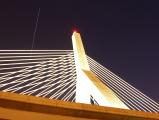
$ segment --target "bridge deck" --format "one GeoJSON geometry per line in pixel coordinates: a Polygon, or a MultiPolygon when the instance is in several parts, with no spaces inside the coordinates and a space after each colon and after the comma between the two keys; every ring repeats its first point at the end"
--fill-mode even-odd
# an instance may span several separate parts
{"type": "Polygon", "coordinates": [[[68,102],[57,100],[52,100],[44,98],[23,95],[11,93],[4,92],[0,92],[0,119],[5,120],[3,119],[16,120],[36,120],[34,119],[43,120],[54,120],[52,119],[61,120],[65,119],[74,120],[82,120],[97,119],[116,120],[159,120],[159,114],[152,113],[148,113],[123,109],[112,108],[93,105],[84,104],[68,102]]]}

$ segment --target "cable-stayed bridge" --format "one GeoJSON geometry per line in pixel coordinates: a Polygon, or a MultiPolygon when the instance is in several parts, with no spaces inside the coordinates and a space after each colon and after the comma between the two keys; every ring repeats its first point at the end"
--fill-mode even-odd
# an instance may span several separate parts
{"type": "MultiPolygon", "coordinates": [[[[135,116],[135,118],[139,117],[139,119],[159,119],[159,104],[135,88],[124,80],[113,73],[90,57],[86,55],[83,46],[79,33],[74,32],[72,37],[73,41],[73,50],[0,50],[0,91],[2,91],[0,94],[0,99],[4,99],[2,95],[16,93],[21,94],[21,96],[35,96],[41,99],[42,98],[50,99],[50,101],[55,100],[59,100],[73,102],[91,104],[95,104],[95,106],[104,106],[119,109],[124,109],[128,111],[138,111],[145,115],[144,116],[135,116]]],[[[0,104],[2,108],[7,106],[0,104]]],[[[130,119],[135,120],[134,118],[130,117],[130,119]]],[[[128,119],[128,115],[124,119],[128,119]]]]}

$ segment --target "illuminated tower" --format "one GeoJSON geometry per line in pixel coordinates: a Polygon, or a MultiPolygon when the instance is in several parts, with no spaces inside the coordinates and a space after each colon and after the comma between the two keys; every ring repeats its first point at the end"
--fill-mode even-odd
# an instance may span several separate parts
{"type": "Polygon", "coordinates": [[[129,108],[116,96],[114,92],[102,83],[93,72],[91,72],[88,64],[84,48],[82,42],[80,34],[78,32],[74,32],[72,36],[72,40],[74,53],[75,59],[76,68],[77,76],[76,93],[76,102],[83,103],[90,103],[90,98],[91,96],[97,101],[99,105],[113,107],[127,109],[129,108]]]}

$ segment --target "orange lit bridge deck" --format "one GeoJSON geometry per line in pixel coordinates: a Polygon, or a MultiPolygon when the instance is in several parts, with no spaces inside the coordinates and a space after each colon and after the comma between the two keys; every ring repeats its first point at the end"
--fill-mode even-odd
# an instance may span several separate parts
{"type": "Polygon", "coordinates": [[[0,92],[0,119],[5,120],[3,119],[16,120],[55,120],[53,119],[60,120],[68,119],[71,120],[85,120],[94,119],[115,120],[159,120],[159,114],[153,113],[144,112],[121,109],[92,105],[76,103],[68,102],[57,100],[52,100],[44,98],[39,97],[29,96],[11,93],[4,92],[0,92]]]}

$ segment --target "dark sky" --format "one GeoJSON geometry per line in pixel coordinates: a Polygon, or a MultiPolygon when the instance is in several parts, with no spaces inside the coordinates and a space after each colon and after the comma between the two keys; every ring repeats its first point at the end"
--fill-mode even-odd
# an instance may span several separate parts
{"type": "Polygon", "coordinates": [[[27,0],[26,1],[22,0],[17,1],[11,0],[9,1],[5,0],[5,2],[0,1],[0,49],[31,49],[37,13],[40,6],[41,10],[35,40],[34,49],[72,49],[71,38],[72,28],[77,27],[81,33],[86,51],[87,54],[109,69],[146,94],[155,100],[159,102],[159,11],[158,2],[147,0],[110,0],[112,1],[104,0],[71,0],[73,1],[65,0],[40,1],[40,0],[30,2],[27,0]]]}

